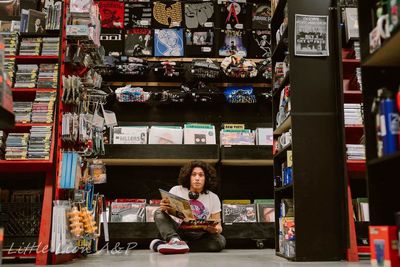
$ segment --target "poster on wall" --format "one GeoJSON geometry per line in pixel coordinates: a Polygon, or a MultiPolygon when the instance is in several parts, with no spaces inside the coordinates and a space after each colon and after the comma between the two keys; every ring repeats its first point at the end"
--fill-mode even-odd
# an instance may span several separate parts
{"type": "Polygon", "coordinates": [[[315,57],[322,56],[320,57],[329,56],[329,39],[328,20],[328,16],[307,15],[295,14],[295,56],[302,56],[315,57]]]}

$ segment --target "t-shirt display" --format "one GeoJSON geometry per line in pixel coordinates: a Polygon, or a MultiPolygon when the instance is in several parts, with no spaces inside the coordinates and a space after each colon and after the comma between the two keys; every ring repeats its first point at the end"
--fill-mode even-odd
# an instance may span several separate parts
{"type": "Polygon", "coordinates": [[[129,28],[144,27],[151,27],[152,13],[152,4],[149,2],[144,2],[139,3],[126,3],[125,6],[125,28],[131,29],[129,28]]]}
{"type": "Polygon", "coordinates": [[[183,32],[183,29],[155,29],[154,36],[154,44],[155,56],[164,57],[175,57],[184,56],[183,32]]]}
{"type": "Polygon", "coordinates": [[[125,55],[130,56],[151,56],[153,53],[153,44],[152,31],[151,29],[141,28],[134,28],[136,29],[129,30],[126,35],[125,38],[125,55]]]}
{"type": "Polygon", "coordinates": [[[164,28],[181,27],[182,25],[182,3],[180,2],[153,2],[153,26],[156,28],[164,28]]]}
{"type": "Polygon", "coordinates": [[[184,8],[185,24],[187,29],[195,29],[201,27],[213,27],[214,25],[214,6],[213,2],[203,2],[201,3],[185,3],[184,8]]]}

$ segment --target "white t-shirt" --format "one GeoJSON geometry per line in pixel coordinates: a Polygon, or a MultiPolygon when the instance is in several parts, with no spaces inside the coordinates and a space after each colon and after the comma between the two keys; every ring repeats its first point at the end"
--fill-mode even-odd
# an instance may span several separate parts
{"type": "Polygon", "coordinates": [[[210,191],[206,194],[202,193],[197,200],[189,199],[189,190],[183,186],[179,185],[180,186],[174,186],[169,192],[185,199],[189,200],[193,214],[197,219],[209,219],[211,214],[215,214],[216,213],[221,212],[221,203],[219,197],[214,193],[210,191]]]}

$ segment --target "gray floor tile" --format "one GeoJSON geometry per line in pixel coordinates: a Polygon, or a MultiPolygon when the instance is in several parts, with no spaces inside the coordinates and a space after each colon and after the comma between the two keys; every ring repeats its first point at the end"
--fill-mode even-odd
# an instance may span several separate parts
{"type": "MultiPolygon", "coordinates": [[[[258,266],[279,267],[310,266],[327,267],[360,267],[369,266],[369,261],[362,261],[358,263],[338,262],[332,262],[300,263],[290,262],[274,255],[274,250],[267,249],[259,250],[235,250],[225,250],[219,253],[191,253],[180,255],[163,255],[145,250],[134,250],[127,253],[122,252],[118,255],[109,253],[102,255],[91,255],[84,259],[79,260],[66,264],[56,266],[75,266],[98,267],[111,267],[115,266],[122,267],[143,267],[147,266],[152,267],[210,267],[216,266],[221,267],[260,267],[258,266]]],[[[32,264],[25,264],[21,265],[11,264],[3,265],[3,266],[22,267],[35,266],[32,264]]]]}

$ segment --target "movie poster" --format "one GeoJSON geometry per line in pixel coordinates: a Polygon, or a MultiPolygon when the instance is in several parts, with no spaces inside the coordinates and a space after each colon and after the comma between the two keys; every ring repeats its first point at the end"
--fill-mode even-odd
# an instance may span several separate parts
{"type": "Polygon", "coordinates": [[[112,28],[123,29],[124,27],[124,4],[123,2],[111,1],[101,1],[99,2],[99,6],[101,17],[101,22],[102,28],[112,28]]]}
{"type": "Polygon", "coordinates": [[[270,24],[271,20],[271,9],[269,4],[265,3],[253,3],[252,10],[252,29],[258,29],[262,30],[269,29],[271,28],[270,24]]]}
{"type": "Polygon", "coordinates": [[[183,29],[155,29],[154,38],[154,44],[155,56],[166,57],[177,57],[184,56],[183,32],[183,29]]]}

